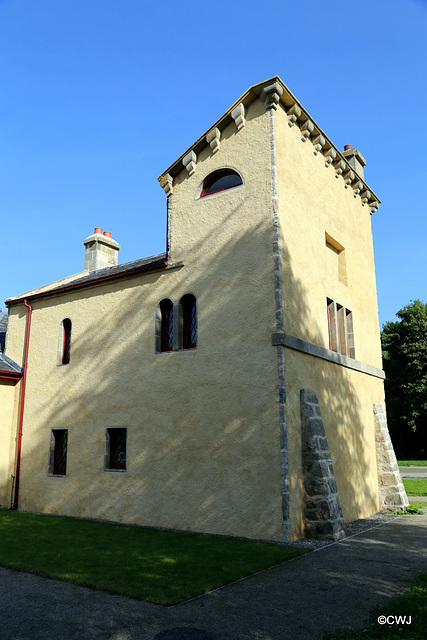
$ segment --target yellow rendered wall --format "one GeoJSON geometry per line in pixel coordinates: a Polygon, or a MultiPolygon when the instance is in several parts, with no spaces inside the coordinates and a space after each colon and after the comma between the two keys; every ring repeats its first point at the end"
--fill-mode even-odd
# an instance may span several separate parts
{"type": "MultiPolygon", "coordinates": [[[[358,195],[355,199],[352,188],[345,188],[343,177],[336,178],[334,168],[325,166],[325,157],[320,153],[316,156],[311,141],[302,142],[298,126],[289,127],[285,112],[280,107],[276,113],[279,204],[283,258],[282,264],[283,288],[284,332],[329,349],[326,297],[331,298],[353,312],[356,359],[382,369],[370,212],[367,205],[363,206],[358,195]],[[326,246],[325,233],[344,247],[346,272],[339,271],[338,256],[326,246]]],[[[374,433],[373,403],[384,403],[383,383],[380,379],[286,348],[285,357],[289,459],[291,523],[293,537],[301,537],[303,510],[301,446],[300,388],[311,388],[317,392],[332,459],[344,516],[346,522],[370,515],[378,510],[377,481],[374,433]]]]}
{"type": "Polygon", "coordinates": [[[17,431],[17,420],[20,382],[14,380],[0,379],[0,508],[9,508],[11,504],[11,494],[12,484],[11,475],[15,474],[16,439],[17,431]]]}
{"type": "MultiPolygon", "coordinates": [[[[268,116],[259,100],[248,110],[246,127],[238,133],[234,123],[222,132],[220,151],[214,155],[209,147],[200,155],[193,177],[184,170],[177,178],[171,205],[171,262],[183,261],[185,266],[34,303],[28,371],[20,499],[20,509],[257,538],[282,540],[281,488],[277,390],[277,357],[270,338],[275,326],[270,162],[268,116]],[[155,354],[155,307],[164,296],[178,303],[182,295],[192,292],[198,302],[198,343],[197,350],[155,354]],[[128,427],[128,472],[103,472],[105,427],[128,427]],[[206,175],[222,166],[232,166],[242,174],[245,185],[199,200],[194,195],[206,175]],[[47,477],[50,429],[69,428],[67,477],[47,477]],[[65,316],[72,319],[71,364],[57,367],[58,330],[65,316]]],[[[14,359],[22,350],[22,319],[11,317],[17,338],[9,337],[8,356],[14,359]]],[[[11,315],[23,312],[12,306],[11,315]]]]}
{"type": "Polygon", "coordinates": [[[316,156],[311,141],[302,142],[298,126],[289,127],[284,109],[278,109],[276,121],[279,192],[279,208],[283,246],[284,309],[286,332],[329,349],[326,304],[327,296],[353,312],[356,358],[378,368],[382,368],[370,210],[367,204],[363,207],[360,196],[355,197],[352,187],[345,188],[343,177],[336,178],[333,166],[325,167],[325,157],[320,153],[316,156]],[[333,258],[337,258],[326,245],[325,238],[326,233],[344,247],[347,277],[347,285],[340,281],[332,266],[333,258]]]}

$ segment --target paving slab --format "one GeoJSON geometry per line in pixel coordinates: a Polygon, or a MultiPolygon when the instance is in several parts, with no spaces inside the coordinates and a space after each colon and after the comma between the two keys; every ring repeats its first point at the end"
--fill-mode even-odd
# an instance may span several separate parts
{"type": "Polygon", "coordinates": [[[182,604],[167,607],[87,589],[66,583],[0,568],[0,637],[4,640],[320,640],[325,633],[337,628],[362,626],[370,611],[377,605],[382,606],[421,571],[427,571],[427,514],[420,516],[400,516],[382,525],[226,586],[182,604]]]}

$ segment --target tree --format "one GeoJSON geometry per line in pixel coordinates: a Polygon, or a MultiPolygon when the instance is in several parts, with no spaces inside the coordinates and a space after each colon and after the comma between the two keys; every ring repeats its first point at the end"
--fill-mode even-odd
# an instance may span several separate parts
{"type": "Polygon", "coordinates": [[[388,423],[392,440],[398,457],[424,456],[426,452],[427,424],[427,305],[416,299],[396,313],[399,321],[385,323],[381,334],[384,370],[386,375],[385,388],[388,423]]]}

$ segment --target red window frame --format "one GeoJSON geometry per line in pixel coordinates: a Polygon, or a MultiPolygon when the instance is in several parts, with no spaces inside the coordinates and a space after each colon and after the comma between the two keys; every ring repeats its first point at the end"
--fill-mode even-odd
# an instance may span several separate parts
{"type": "Polygon", "coordinates": [[[213,172],[206,177],[203,183],[203,187],[199,198],[203,198],[213,194],[233,188],[243,184],[241,176],[235,171],[230,169],[220,169],[213,172]],[[237,179],[235,183],[228,186],[213,190],[211,190],[215,183],[221,179],[227,176],[233,176],[237,179]]]}

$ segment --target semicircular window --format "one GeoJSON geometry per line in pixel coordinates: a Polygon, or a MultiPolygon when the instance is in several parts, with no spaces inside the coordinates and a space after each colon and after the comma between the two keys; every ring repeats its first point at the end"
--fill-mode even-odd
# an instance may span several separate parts
{"type": "Polygon", "coordinates": [[[203,183],[203,187],[201,192],[200,197],[205,197],[212,194],[239,186],[243,183],[242,179],[238,173],[230,169],[221,169],[213,172],[206,177],[203,183]]]}

